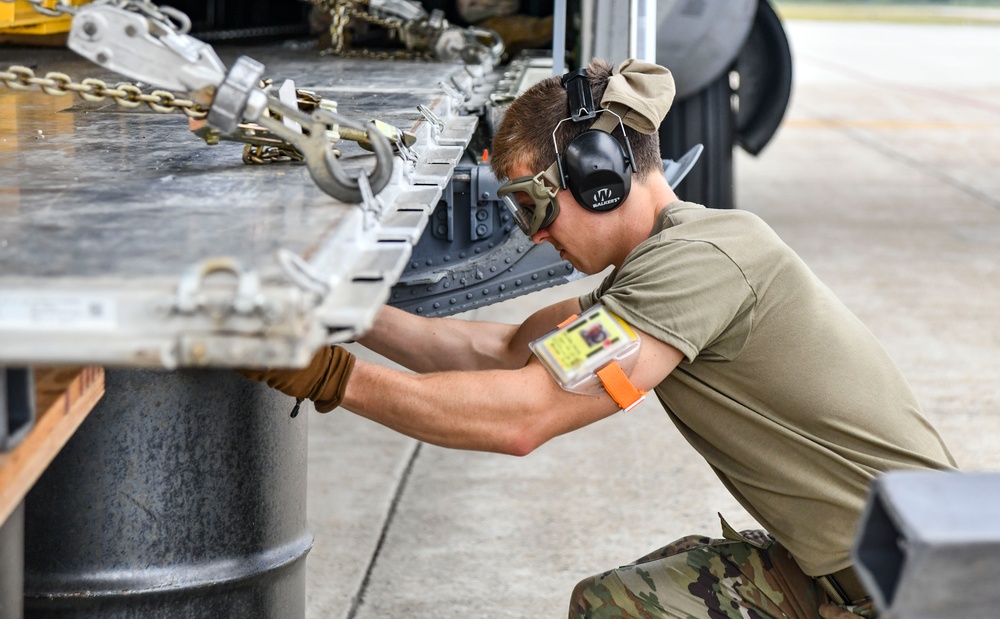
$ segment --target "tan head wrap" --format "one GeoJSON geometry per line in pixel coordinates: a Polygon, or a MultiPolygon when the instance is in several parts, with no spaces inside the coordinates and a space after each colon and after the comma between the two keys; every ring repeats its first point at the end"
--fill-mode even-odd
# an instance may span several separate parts
{"type": "Polygon", "coordinates": [[[630,58],[614,69],[607,85],[601,104],[602,108],[609,109],[621,115],[621,107],[628,108],[623,117],[624,124],[644,134],[651,134],[657,131],[661,123],[671,106],[675,93],[675,85],[671,72],[662,66],[630,58]]]}

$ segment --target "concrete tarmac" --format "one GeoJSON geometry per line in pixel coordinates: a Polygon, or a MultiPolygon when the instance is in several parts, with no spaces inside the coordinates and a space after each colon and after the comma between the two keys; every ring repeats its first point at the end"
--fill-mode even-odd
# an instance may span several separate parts
{"type": "MultiPolygon", "coordinates": [[[[881,340],[913,386],[928,418],[937,426],[964,469],[1000,471],[1000,319],[1000,70],[1000,27],[906,25],[793,21],[786,23],[795,59],[794,101],[776,138],[758,158],[737,154],[737,206],[761,215],[881,340]]],[[[316,541],[308,559],[308,619],[563,617],[572,587],[583,577],[626,563],[687,533],[719,535],[718,512],[739,529],[755,523],[727,493],[707,465],[687,446],[654,399],[642,406],[554,440],[523,458],[446,450],[419,443],[342,410],[323,416],[310,411],[308,517],[316,541]]],[[[583,292],[597,282],[592,278],[474,312],[471,318],[516,322],[540,306],[583,292]]]]}

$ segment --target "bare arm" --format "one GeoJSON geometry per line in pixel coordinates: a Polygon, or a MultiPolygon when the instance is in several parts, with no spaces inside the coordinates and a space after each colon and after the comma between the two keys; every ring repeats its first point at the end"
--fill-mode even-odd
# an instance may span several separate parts
{"type": "Polygon", "coordinates": [[[530,357],[529,342],[554,328],[567,317],[580,311],[579,301],[574,297],[539,310],[520,325],[467,321],[458,319],[420,317],[392,307],[383,308],[370,331],[358,341],[368,348],[410,369],[420,373],[456,370],[512,369],[522,367],[530,357]]]}
{"type": "MultiPolygon", "coordinates": [[[[533,359],[518,369],[501,370],[440,372],[421,375],[410,374],[358,361],[350,380],[343,407],[416,439],[447,447],[524,455],[554,437],[587,425],[615,413],[619,408],[607,394],[592,396],[575,394],[561,389],[538,361],[533,359]]],[[[675,368],[683,356],[674,348],[647,335],[640,334],[643,340],[640,357],[630,379],[641,389],[650,390],[675,368]]]]}

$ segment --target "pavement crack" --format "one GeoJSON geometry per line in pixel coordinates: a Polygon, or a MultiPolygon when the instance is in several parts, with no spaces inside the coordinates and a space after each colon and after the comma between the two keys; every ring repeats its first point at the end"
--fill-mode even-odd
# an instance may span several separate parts
{"type": "Polygon", "coordinates": [[[352,598],[351,607],[345,619],[354,619],[364,603],[364,598],[370,583],[376,565],[395,517],[399,504],[407,486],[413,469],[422,447],[423,443],[417,441],[412,451],[394,492],[381,528],[379,538],[358,590],[352,598]]]}
{"type": "MultiPolygon", "coordinates": [[[[831,122],[831,127],[852,140],[870,148],[889,158],[935,179],[979,201],[995,210],[1000,212],[1000,199],[968,183],[958,179],[936,167],[921,160],[908,155],[861,131],[842,125],[836,125],[831,122]]],[[[813,113],[812,117],[825,121],[830,121],[822,115],[813,113]]]]}

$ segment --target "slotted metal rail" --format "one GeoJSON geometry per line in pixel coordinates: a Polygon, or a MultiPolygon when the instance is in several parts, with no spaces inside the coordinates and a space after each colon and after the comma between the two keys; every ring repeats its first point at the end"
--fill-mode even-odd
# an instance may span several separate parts
{"type": "MultiPolygon", "coordinates": [[[[264,47],[237,50],[262,62],[277,85],[285,79],[337,102],[339,113],[358,120],[378,119],[417,136],[411,152],[396,156],[390,185],[363,205],[341,203],[316,188],[303,164],[248,166],[241,162],[242,145],[224,142],[210,147],[191,133],[184,114],[156,114],[147,109],[124,110],[112,102],[89,103],[73,98],[0,88],[0,334],[0,365],[14,366],[47,363],[90,363],[146,367],[303,365],[322,342],[350,340],[368,329],[399,277],[478,125],[483,105],[497,79],[492,66],[321,57],[315,50],[264,47]]],[[[40,74],[52,70],[113,83],[120,79],[64,50],[0,49],[0,66],[23,64],[40,74]]],[[[344,168],[359,172],[372,167],[375,156],[349,141],[337,142],[344,168]]]]}

